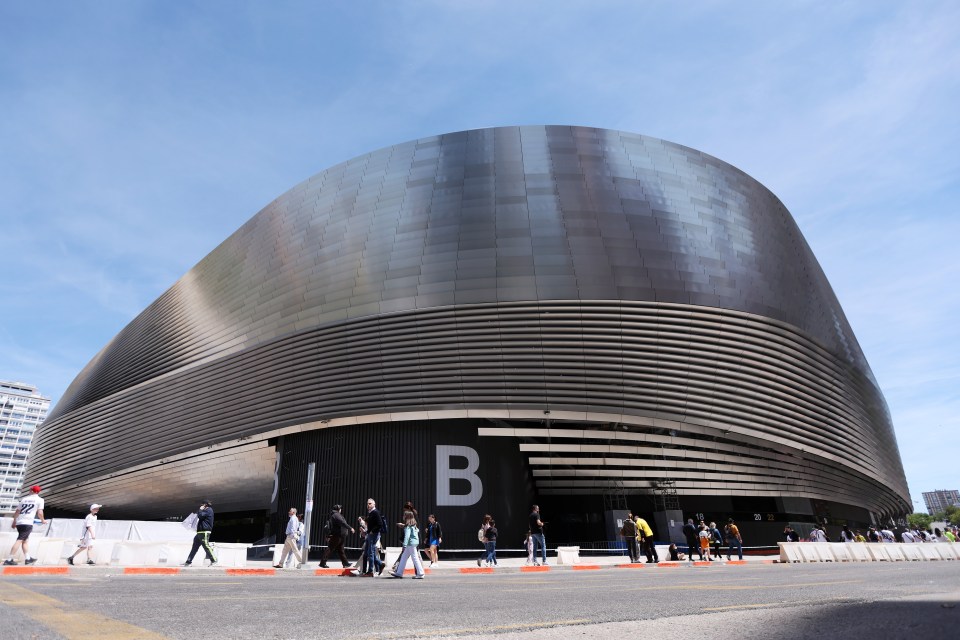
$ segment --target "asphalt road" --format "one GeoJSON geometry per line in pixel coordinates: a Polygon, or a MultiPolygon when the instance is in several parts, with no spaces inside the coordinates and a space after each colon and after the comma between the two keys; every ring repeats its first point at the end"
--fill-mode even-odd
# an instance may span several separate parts
{"type": "Polygon", "coordinates": [[[960,627],[960,562],[826,565],[762,565],[560,571],[529,574],[466,575],[436,572],[420,582],[410,579],[320,577],[290,572],[275,576],[231,576],[203,573],[174,576],[127,576],[102,572],[65,576],[0,576],[0,637],[5,639],[92,638],[292,638],[342,638],[483,637],[496,634],[502,639],[530,640],[570,638],[667,637],[677,633],[704,633],[707,637],[768,638],[955,638],[960,627]]]}

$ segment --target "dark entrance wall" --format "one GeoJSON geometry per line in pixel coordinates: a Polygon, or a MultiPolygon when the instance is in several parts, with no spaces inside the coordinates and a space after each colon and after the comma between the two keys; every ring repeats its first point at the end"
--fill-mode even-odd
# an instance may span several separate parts
{"type": "MultiPolygon", "coordinates": [[[[304,508],[307,466],[310,461],[317,462],[311,544],[321,544],[321,528],[333,504],[343,504],[343,516],[356,528],[357,517],[366,513],[366,498],[374,498],[390,524],[400,521],[403,502],[410,500],[418,510],[422,527],[426,525],[427,515],[434,512],[443,528],[445,549],[479,548],[476,534],[484,514],[493,515],[508,546],[519,546],[526,531],[529,508],[535,499],[526,459],[514,442],[499,438],[479,438],[476,428],[490,424],[485,421],[449,421],[431,420],[384,423],[321,429],[279,439],[278,499],[274,506],[274,528],[279,530],[289,507],[304,508]],[[482,484],[482,491],[476,500],[468,496],[477,483],[458,476],[476,476],[482,484]],[[459,454],[472,455],[464,447],[477,453],[474,461],[459,454]],[[475,472],[466,469],[471,462],[476,462],[475,472]],[[456,502],[472,504],[444,504],[440,502],[456,502]],[[449,473],[443,472],[446,466],[454,470],[449,473]]],[[[389,546],[400,545],[400,529],[394,526],[386,540],[389,546]]],[[[352,537],[347,546],[359,546],[359,538],[352,537]]]]}

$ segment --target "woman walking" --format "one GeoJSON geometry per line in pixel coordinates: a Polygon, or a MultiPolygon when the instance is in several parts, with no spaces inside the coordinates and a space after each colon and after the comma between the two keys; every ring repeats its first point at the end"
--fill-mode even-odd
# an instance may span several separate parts
{"type": "Polygon", "coordinates": [[[478,541],[484,544],[484,550],[481,555],[477,560],[478,567],[482,567],[486,557],[486,531],[493,519],[491,515],[485,514],[483,518],[481,526],[478,532],[478,541]]]}
{"type": "Polygon", "coordinates": [[[488,567],[494,567],[497,565],[496,552],[496,543],[498,532],[496,526],[495,520],[491,519],[489,524],[490,524],[485,533],[486,562],[488,567]]]}
{"type": "Polygon", "coordinates": [[[439,563],[438,556],[438,548],[442,541],[442,530],[440,524],[436,519],[435,515],[431,514],[428,517],[427,538],[429,546],[428,550],[428,554],[430,561],[430,567],[433,567],[439,563]]]}
{"type": "Polygon", "coordinates": [[[412,512],[405,512],[403,549],[395,571],[390,573],[388,577],[395,578],[402,578],[408,560],[412,557],[415,571],[414,579],[422,579],[424,576],[424,570],[417,550],[419,545],[419,535],[417,522],[412,512]]]}

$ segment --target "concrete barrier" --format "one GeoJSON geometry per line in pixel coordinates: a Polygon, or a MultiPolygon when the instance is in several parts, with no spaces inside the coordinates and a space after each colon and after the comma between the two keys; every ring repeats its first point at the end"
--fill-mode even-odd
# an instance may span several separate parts
{"type": "Polygon", "coordinates": [[[160,557],[162,549],[166,543],[160,542],[126,541],[122,541],[114,545],[111,564],[118,566],[156,566],[160,564],[160,557]]]}
{"type": "Polygon", "coordinates": [[[566,546],[562,547],[557,547],[557,565],[572,565],[579,564],[581,561],[579,553],[581,547],[577,546],[566,546]]]}
{"type": "Polygon", "coordinates": [[[238,568],[243,568],[247,566],[247,551],[251,545],[242,543],[214,543],[213,546],[217,558],[218,564],[225,567],[238,568]]]}
{"type": "Polygon", "coordinates": [[[928,561],[960,559],[960,544],[956,543],[822,543],[800,542],[779,542],[780,561],[785,563],[843,561],[876,562],[928,561]]]}

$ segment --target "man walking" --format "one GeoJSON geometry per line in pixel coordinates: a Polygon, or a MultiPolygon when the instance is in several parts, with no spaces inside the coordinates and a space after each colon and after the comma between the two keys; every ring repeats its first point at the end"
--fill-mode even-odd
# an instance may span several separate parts
{"type": "Polygon", "coordinates": [[[693,561],[693,555],[695,551],[698,554],[701,561],[704,560],[703,554],[699,544],[699,533],[698,528],[694,525],[694,521],[691,517],[683,527],[682,531],[686,540],[688,549],[687,553],[689,561],[693,561]]]}
{"type": "Polygon", "coordinates": [[[300,522],[297,516],[297,509],[292,507],[288,510],[288,520],[285,531],[285,539],[280,561],[274,568],[284,568],[291,554],[299,566],[303,561],[297,545],[298,539],[298,534],[300,522]]]}
{"type": "Polygon", "coordinates": [[[732,549],[736,547],[738,554],[738,559],[743,561],[742,540],[741,535],[737,526],[732,518],[729,518],[725,530],[728,550],[727,557],[727,561],[731,560],[732,549]]]}
{"type": "Polygon", "coordinates": [[[197,532],[194,538],[192,548],[186,561],[183,566],[191,566],[193,560],[198,550],[202,546],[207,557],[210,561],[210,566],[214,566],[217,561],[209,541],[214,522],[214,512],[210,500],[206,500],[200,504],[197,514],[198,518],[197,523],[197,532]]]}
{"type": "Polygon", "coordinates": [[[631,564],[638,562],[637,535],[637,526],[631,511],[623,521],[621,532],[626,544],[630,559],[631,564]]]}
{"type": "Polygon", "coordinates": [[[386,529],[386,522],[382,515],[376,507],[376,502],[372,499],[368,499],[367,504],[367,511],[366,522],[367,528],[365,553],[367,554],[366,572],[364,576],[372,577],[374,574],[379,575],[383,572],[384,564],[380,559],[377,553],[377,544],[382,534],[386,529]]]}
{"type": "Polygon", "coordinates": [[[68,565],[74,565],[74,558],[83,551],[86,551],[88,565],[96,564],[92,557],[93,541],[95,538],[95,530],[98,517],[98,513],[102,505],[95,503],[90,505],[90,512],[86,517],[84,521],[84,529],[81,541],[78,549],[67,559],[68,565]]]}
{"type": "Polygon", "coordinates": [[[536,551],[538,544],[541,552],[541,563],[534,563],[534,566],[547,565],[545,539],[543,529],[544,523],[540,518],[540,511],[538,505],[532,505],[532,511],[529,517],[529,527],[534,545],[534,558],[536,558],[536,551]]]}
{"type": "Polygon", "coordinates": [[[350,566],[344,550],[344,541],[348,530],[351,535],[356,532],[346,521],[341,512],[341,505],[338,504],[333,506],[329,519],[330,526],[329,530],[330,532],[327,542],[327,547],[324,552],[319,566],[322,568],[327,568],[327,560],[333,552],[337,552],[341,560],[344,569],[350,566]]]}
{"type": "Polygon", "coordinates": [[[636,521],[638,532],[646,558],[648,563],[659,563],[659,558],[654,543],[653,531],[645,519],[637,516],[636,521]]]}
{"type": "Polygon", "coordinates": [[[18,550],[22,550],[24,557],[24,564],[29,565],[36,562],[36,558],[29,555],[28,546],[28,539],[33,529],[34,518],[39,518],[42,524],[46,523],[43,512],[44,506],[44,501],[39,495],[42,489],[39,485],[35,485],[30,488],[31,493],[22,499],[14,513],[12,526],[18,533],[17,539],[12,546],[8,557],[3,564],[8,566],[17,564],[14,558],[18,550]]]}

